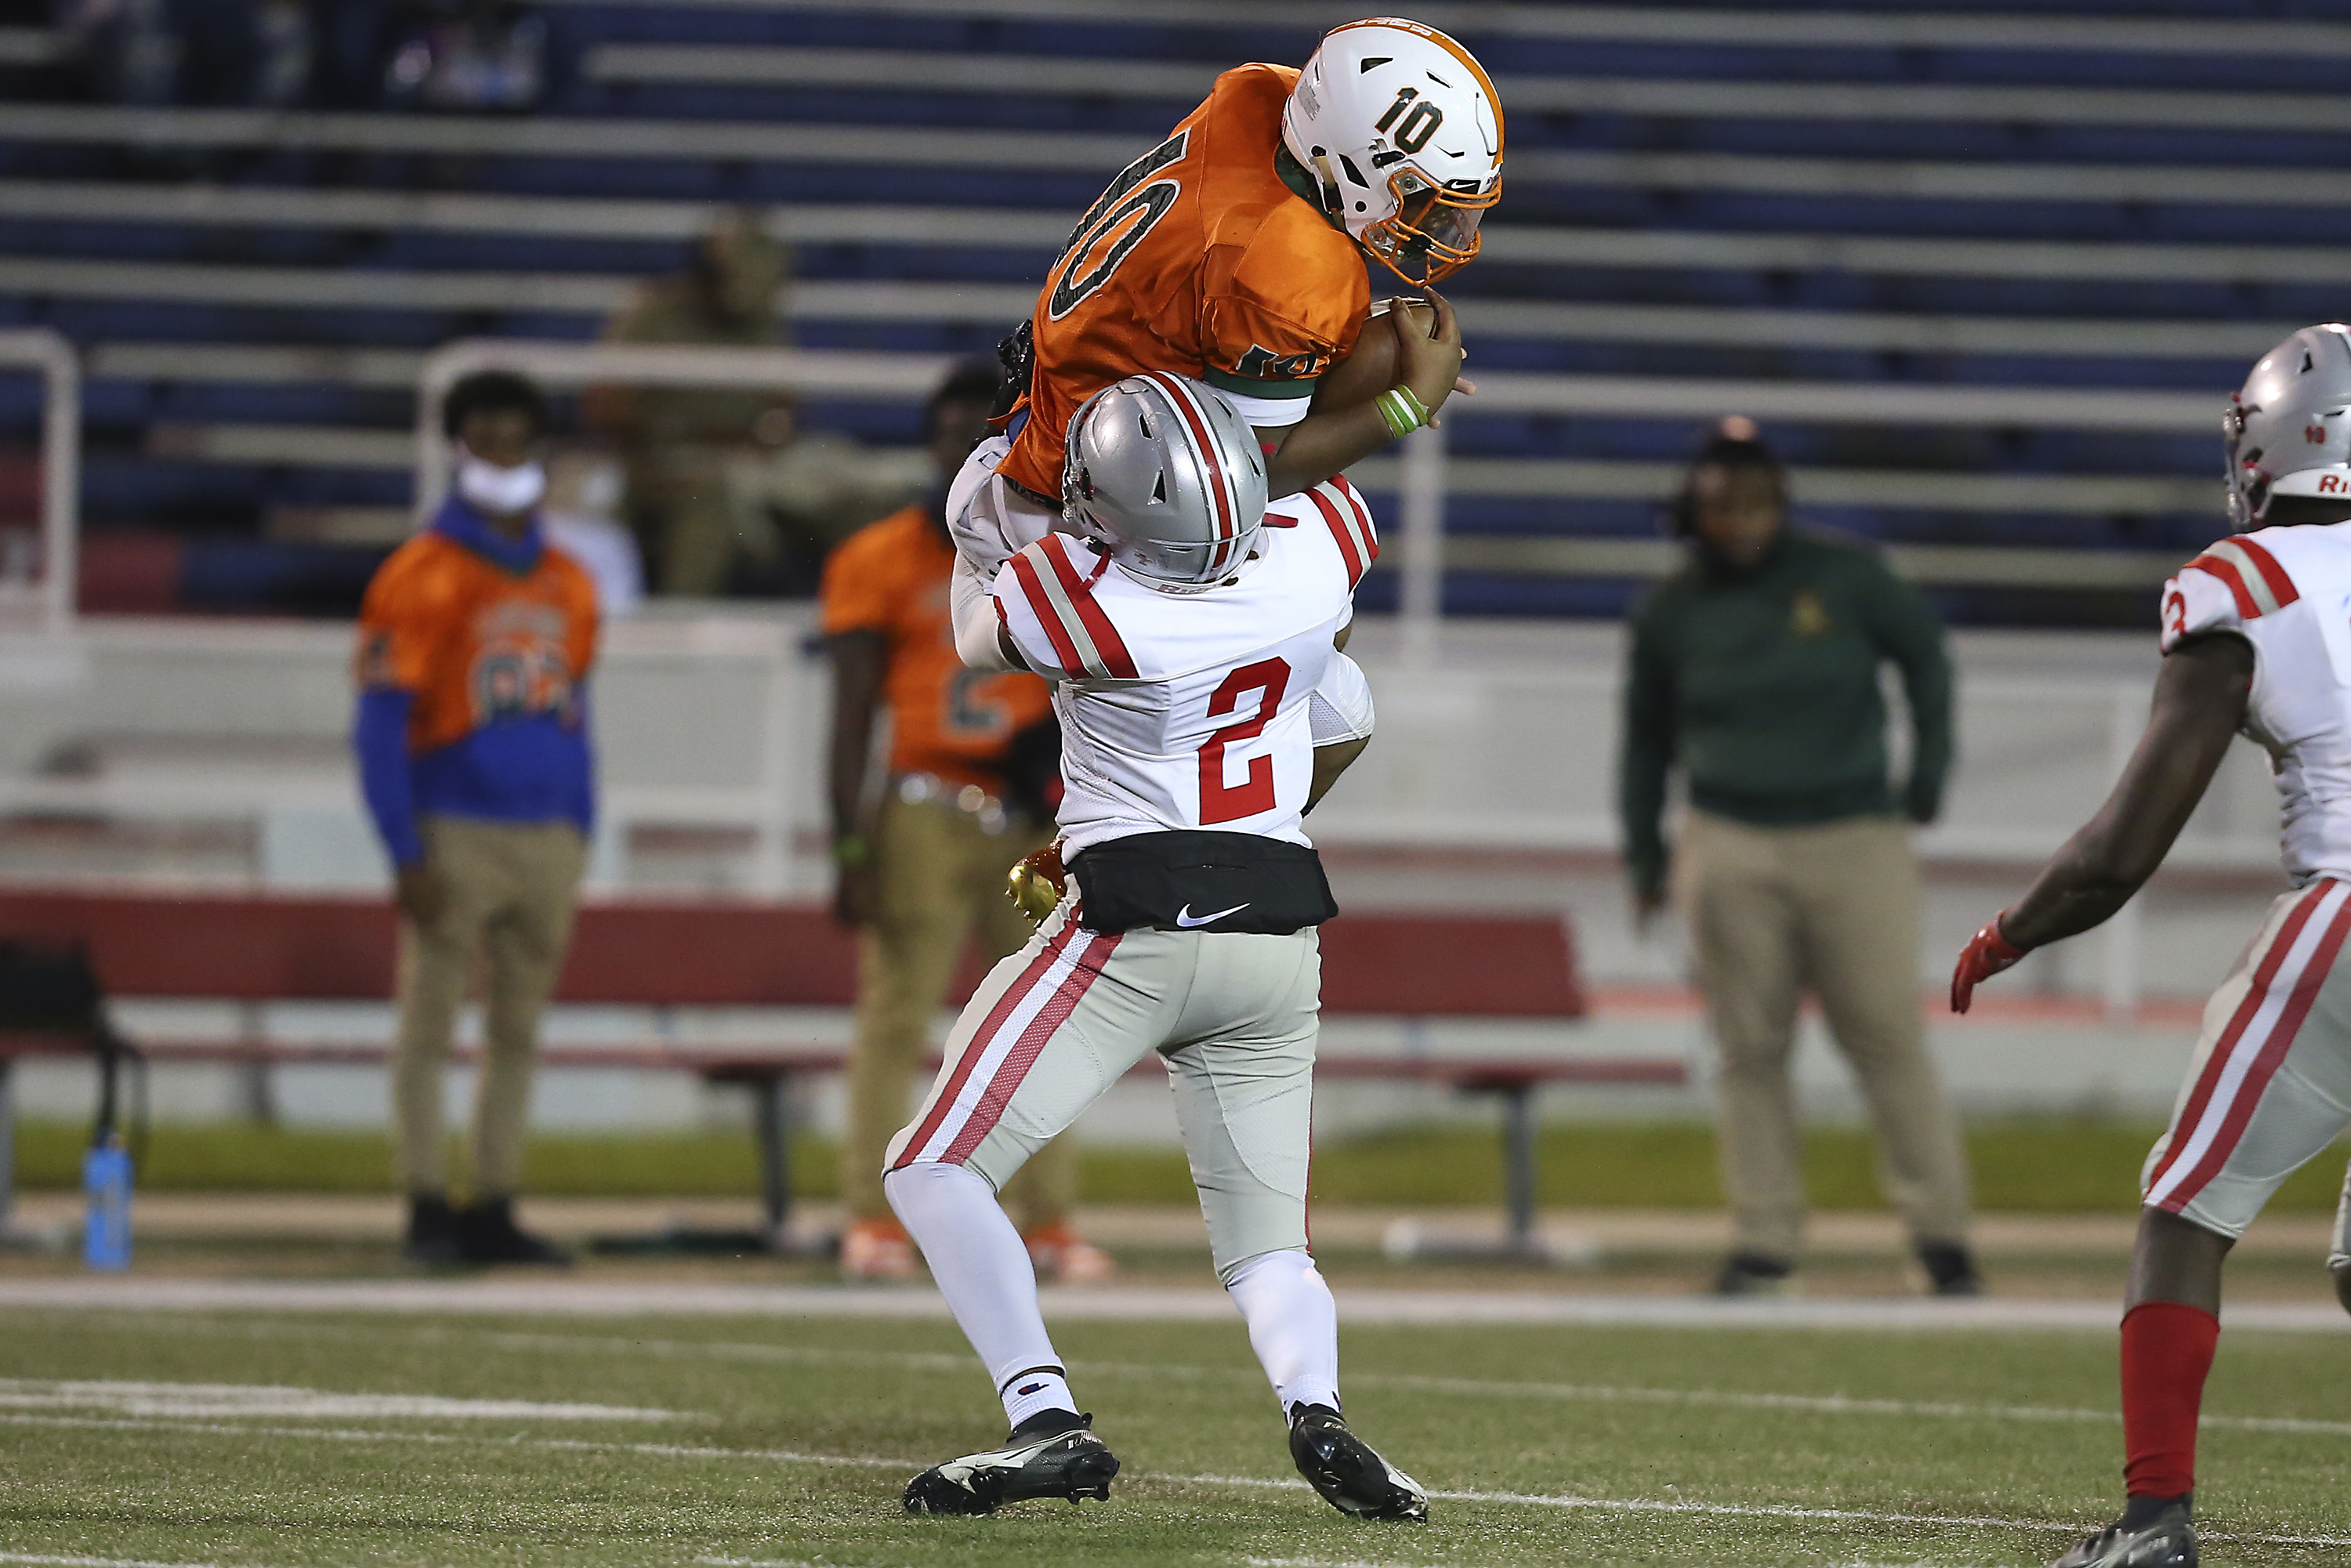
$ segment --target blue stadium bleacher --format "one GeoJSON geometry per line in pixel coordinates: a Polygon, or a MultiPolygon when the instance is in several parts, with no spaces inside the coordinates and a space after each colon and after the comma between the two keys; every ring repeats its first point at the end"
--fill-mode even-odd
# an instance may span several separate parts
{"type": "MultiPolygon", "coordinates": [[[[78,102],[24,29],[0,28],[0,324],[52,324],[91,351],[85,515],[92,529],[157,527],[249,540],[285,508],[402,507],[409,483],[392,448],[339,440],[263,462],[206,431],[401,432],[412,412],[398,375],[303,366],[227,371],[229,348],[356,346],[411,355],[468,334],[586,340],[634,279],[674,269],[712,203],[778,207],[799,253],[794,340],[804,346],[982,353],[1019,318],[1066,221],[1124,158],[1184,112],[1216,69],[1242,59],[1301,60],[1334,11],[1324,5],[1136,3],[1082,24],[1016,0],[630,5],[549,4],[552,97],[532,119],[111,110],[78,102]]],[[[1782,4],[1595,12],[1531,5],[1467,11],[1462,38],[1494,68],[1510,115],[1511,164],[1485,258],[1455,280],[1477,367],[1558,376],[1962,388],[2073,387],[2087,401],[2206,393],[2217,411],[2255,352],[2296,324],[2341,315],[2351,272],[2351,111],[2336,96],[2351,30],[2318,5],[2076,0],[2043,6],[1782,4]]],[[[2183,554],[2218,532],[2216,442],[2184,431],[1816,420],[1773,422],[1772,438],[1823,494],[1813,519],[1891,542],[2183,554]],[[1934,494],[1935,475],[2082,480],[2042,503],[1934,494]]],[[[1477,413],[1449,420],[1453,453],[1504,480],[1456,479],[1447,528],[1467,539],[1648,537],[1656,510],[1623,480],[1688,453],[1698,415],[1477,413]],[[1545,497],[1506,483],[1510,464],[1576,462],[1602,479],[1545,497]]],[[[1614,613],[1625,582],[1478,570],[1450,576],[1449,606],[1493,613],[1614,613]]],[[[1976,620],[2144,616],[2147,595],[2042,596],[1958,587],[1946,605],[1976,620]]],[[[810,419],[883,445],[913,439],[908,406],[814,399],[810,419]]],[[[0,393],[0,442],[27,437],[32,404],[0,393]]]]}

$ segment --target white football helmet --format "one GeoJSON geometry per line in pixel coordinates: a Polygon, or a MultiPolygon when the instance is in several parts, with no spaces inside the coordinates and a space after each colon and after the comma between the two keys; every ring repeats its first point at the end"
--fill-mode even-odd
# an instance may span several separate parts
{"type": "Polygon", "coordinates": [[[2351,499],[2351,327],[2325,323],[2299,330],[2258,361],[2223,420],[2231,527],[2241,531],[2261,525],[2274,496],[2351,499]]]}
{"type": "Polygon", "coordinates": [[[1259,536],[1269,487],[1258,437],[1237,410],[1221,394],[1197,382],[1156,371],[1128,377],[1092,395],[1071,419],[1062,482],[1065,523],[1130,572],[1164,587],[1205,587],[1227,576],[1244,561],[1259,536]]]}
{"type": "Polygon", "coordinates": [[[1466,265],[1479,251],[1480,214],[1499,200],[1504,141],[1501,106],[1489,77],[1465,48],[1440,31],[1398,17],[1351,22],[1327,34],[1304,67],[1283,110],[1284,148],[1320,186],[1322,205],[1367,252],[1416,287],[1437,280],[1466,265]]]}

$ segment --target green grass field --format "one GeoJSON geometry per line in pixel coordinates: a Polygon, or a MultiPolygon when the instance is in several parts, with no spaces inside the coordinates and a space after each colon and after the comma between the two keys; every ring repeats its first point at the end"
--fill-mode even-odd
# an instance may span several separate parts
{"type": "MultiPolygon", "coordinates": [[[[2112,1507],[2120,1461],[2108,1333],[1364,1327],[1345,1336],[1348,1410],[1358,1427],[1437,1493],[1426,1528],[1346,1521],[1293,1481],[1270,1401],[1235,1323],[1073,1322],[1058,1333],[1080,1393],[1127,1468],[1108,1505],[1024,1504],[986,1521],[907,1519],[895,1500],[910,1471],[998,1435],[995,1403],[951,1325],[927,1320],[569,1321],[11,1312],[0,1358],[0,1563],[463,1568],[799,1568],[802,1565],[1278,1565],[1695,1564],[1979,1565],[2041,1563],[2112,1507]],[[390,1402],[386,1395],[539,1403],[490,1406],[390,1402]],[[256,1394],[253,1384],[346,1397],[256,1394]]],[[[2225,1338],[2211,1384],[2201,1479],[2209,1563],[2338,1564],[2351,1555],[2351,1422],[2343,1418],[2351,1336],[2238,1333],[2225,1338]]]]}
{"type": "MultiPolygon", "coordinates": [[[[156,1125],[140,1170],[142,1191],[385,1192],[391,1186],[391,1152],[384,1134],[223,1123],[156,1125]]],[[[2132,1213],[2137,1206],[2137,1173],[2160,1127],[2110,1120],[2048,1120],[1982,1122],[1968,1130],[1978,1207],[1985,1211],[2132,1213]]],[[[1541,1203],[1564,1207],[1716,1207],[1720,1204],[1711,1127],[1692,1122],[1551,1124],[1541,1134],[1541,1203]]],[[[531,1144],[524,1190],[542,1196],[746,1196],[756,1190],[756,1157],[747,1134],[716,1131],[652,1134],[539,1135],[531,1144]]],[[[1337,1204],[1488,1205],[1499,1201],[1503,1182],[1499,1138],[1488,1128],[1418,1128],[1322,1144],[1315,1152],[1315,1200],[1337,1204]]],[[[1087,1148],[1081,1190],[1089,1202],[1192,1204],[1195,1199],[1180,1150],[1087,1148]]],[[[1868,1136],[1857,1127],[1809,1128],[1804,1152],[1811,1203],[1824,1210],[1881,1207],[1868,1136]]],[[[86,1127],[37,1120],[20,1130],[17,1179],[29,1189],[78,1187],[86,1127]]],[[[2332,1156],[2314,1160],[2292,1176],[2269,1206],[2272,1212],[2332,1212],[2341,1187],[2341,1159],[2332,1156]]],[[[831,1143],[805,1137],[795,1144],[795,1186],[804,1197],[825,1197],[837,1192],[837,1155],[831,1143]]]]}

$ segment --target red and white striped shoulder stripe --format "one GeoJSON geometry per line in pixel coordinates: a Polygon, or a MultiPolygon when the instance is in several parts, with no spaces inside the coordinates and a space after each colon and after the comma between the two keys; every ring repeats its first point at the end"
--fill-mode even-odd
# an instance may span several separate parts
{"type": "Polygon", "coordinates": [[[1336,476],[1309,490],[1306,496],[1324,519],[1345,563],[1351,591],[1358,586],[1379,553],[1379,544],[1367,503],[1343,476],[1336,476]]]}
{"type": "Polygon", "coordinates": [[[1092,583],[1100,578],[1101,558],[1091,559],[1081,567],[1072,555],[1079,548],[1067,535],[1052,534],[1009,558],[1015,580],[1053,647],[1061,668],[1072,675],[1101,679],[1136,679],[1137,667],[1113,622],[1092,593],[1092,583]]]}
{"type": "Polygon", "coordinates": [[[2296,601],[2300,595],[2291,578],[2269,550],[2251,537],[2238,535],[2212,546],[2181,570],[2200,571],[2220,580],[2229,589],[2240,615],[2248,620],[2280,610],[2296,601]]]}

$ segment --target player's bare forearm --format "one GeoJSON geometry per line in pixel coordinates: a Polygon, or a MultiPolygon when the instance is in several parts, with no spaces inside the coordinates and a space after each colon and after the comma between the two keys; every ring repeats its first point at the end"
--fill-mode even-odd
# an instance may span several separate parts
{"type": "Polygon", "coordinates": [[[1280,447],[1268,457],[1269,499],[1278,499],[1310,489],[1395,443],[1395,434],[1374,404],[1368,402],[1354,407],[1317,412],[1282,432],[1259,432],[1262,435],[1279,438],[1280,447]]]}
{"type": "Polygon", "coordinates": [[[836,634],[827,642],[832,670],[833,707],[828,761],[828,786],[833,831],[837,836],[854,834],[860,830],[865,781],[879,706],[887,650],[883,636],[872,631],[836,634]]]}
{"type": "Polygon", "coordinates": [[[1464,356],[1458,317],[1449,302],[1430,289],[1414,309],[1402,301],[1364,327],[1364,334],[1385,333],[1385,339],[1360,342],[1347,362],[1373,377],[1373,385],[1350,390],[1365,400],[1320,407],[1286,431],[1259,430],[1260,438],[1274,447],[1268,463],[1269,498],[1276,499],[1311,488],[1395,442],[1395,433],[1372,399],[1389,389],[1381,381],[1409,388],[1434,424],[1444,403],[1455,391],[1475,391],[1460,375],[1464,356]]]}
{"type": "Polygon", "coordinates": [[[1311,812],[1343,773],[1369,745],[1367,737],[1318,747],[1312,750],[1312,771],[1309,800],[1304,810],[1311,812]]]}
{"type": "Polygon", "coordinates": [[[2157,870],[2202,797],[2244,718],[2255,670],[2252,646],[2235,636],[2211,636],[2184,643],[2165,658],[2147,729],[2121,777],[2097,814],[2068,841],[2020,903],[2001,918],[2001,932],[2016,947],[2030,949],[2091,929],[2118,911],[2157,870]]]}

